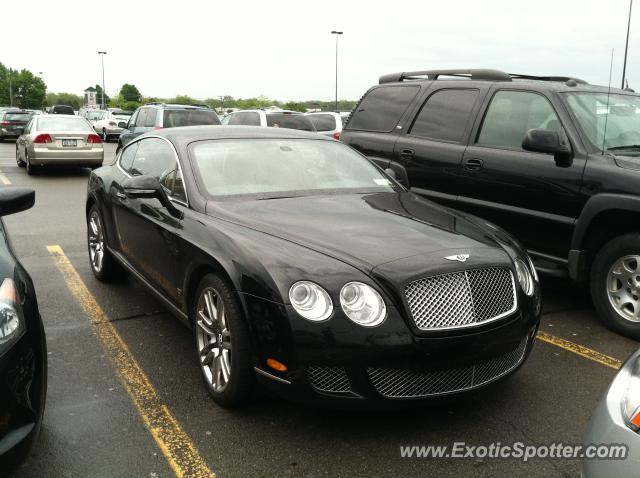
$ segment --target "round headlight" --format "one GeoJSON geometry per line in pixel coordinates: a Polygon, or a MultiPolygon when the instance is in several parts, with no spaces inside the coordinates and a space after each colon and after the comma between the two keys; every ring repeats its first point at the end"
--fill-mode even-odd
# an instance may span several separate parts
{"type": "Polygon", "coordinates": [[[534,281],[532,276],[528,268],[525,264],[521,259],[515,259],[514,263],[515,265],[518,281],[524,293],[528,296],[532,296],[534,291],[534,281]]]}
{"type": "Polygon", "coordinates": [[[342,309],[348,318],[360,325],[369,327],[376,326],[383,322],[386,317],[386,306],[382,298],[378,292],[371,287],[363,283],[357,282],[350,282],[344,285],[340,293],[340,300],[342,309]]]}
{"type": "Polygon", "coordinates": [[[292,285],[289,292],[289,298],[292,305],[298,314],[307,319],[313,321],[323,321],[330,317],[333,310],[333,305],[331,299],[326,291],[321,287],[314,283],[307,281],[299,281],[292,285]]]}

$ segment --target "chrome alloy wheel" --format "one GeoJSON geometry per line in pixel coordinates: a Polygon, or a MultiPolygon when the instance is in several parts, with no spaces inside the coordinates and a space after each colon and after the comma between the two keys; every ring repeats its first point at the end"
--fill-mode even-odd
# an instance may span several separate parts
{"type": "Polygon", "coordinates": [[[625,319],[632,322],[640,322],[640,255],[628,255],[622,257],[616,261],[610,269],[607,278],[607,292],[610,303],[616,312],[625,319]]]}
{"type": "Polygon", "coordinates": [[[90,214],[88,228],[88,239],[89,245],[91,265],[97,273],[101,272],[103,266],[104,256],[104,239],[101,221],[97,210],[93,210],[90,214]]]}
{"type": "Polygon", "coordinates": [[[200,363],[207,381],[212,388],[214,392],[222,392],[229,383],[231,372],[231,337],[227,321],[223,299],[213,287],[207,287],[202,291],[197,304],[196,315],[196,334],[200,363]]]}

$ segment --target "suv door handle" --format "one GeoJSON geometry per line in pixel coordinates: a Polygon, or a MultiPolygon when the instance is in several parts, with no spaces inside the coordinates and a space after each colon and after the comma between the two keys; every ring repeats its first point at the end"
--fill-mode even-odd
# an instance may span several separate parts
{"type": "Polygon", "coordinates": [[[399,155],[401,159],[402,160],[406,163],[407,163],[412,160],[415,156],[415,151],[411,149],[404,149],[400,151],[399,155]]]}
{"type": "Polygon", "coordinates": [[[127,195],[119,191],[116,191],[115,194],[115,196],[121,199],[127,199],[127,195]]]}
{"type": "Polygon", "coordinates": [[[472,159],[466,159],[464,162],[464,168],[469,171],[479,171],[483,169],[483,160],[475,158],[470,158],[472,159]]]}

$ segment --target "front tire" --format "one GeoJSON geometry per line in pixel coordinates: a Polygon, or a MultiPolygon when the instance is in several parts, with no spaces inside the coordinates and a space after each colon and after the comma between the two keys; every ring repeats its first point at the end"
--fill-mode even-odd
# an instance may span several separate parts
{"type": "Polygon", "coordinates": [[[191,309],[195,349],[206,388],[216,403],[227,408],[241,406],[251,399],[255,379],[251,365],[250,340],[247,324],[242,316],[238,302],[231,288],[224,279],[214,274],[208,274],[200,281],[191,309]]]}
{"type": "Polygon", "coordinates": [[[87,235],[88,249],[91,268],[94,275],[98,280],[105,282],[112,282],[120,280],[126,277],[126,272],[122,266],[115,260],[106,247],[106,240],[104,234],[104,227],[100,212],[96,205],[93,205],[90,210],[87,216],[87,235]]]}
{"type": "Polygon", "coordinates": [[[593,301],[599,316],[606,326],[612,330],[633,339],[640,340],[640,234],[634,233],[616,237],[604,245],[598,252],[593,263],[591,273],[591,293],[593,301]]]}

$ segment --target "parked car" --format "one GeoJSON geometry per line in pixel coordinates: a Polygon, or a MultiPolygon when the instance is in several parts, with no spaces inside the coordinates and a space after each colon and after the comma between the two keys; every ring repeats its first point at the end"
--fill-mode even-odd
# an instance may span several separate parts
{"type": "Polygon", "coordinates": [[[591,296],[601,319],[613,330],[636,339],[640,338],[640,170],[637,164],[640,151],[640,96],[627,90],[592,86],[576,78],[514,75],[495,70],[433,70],[386,75],[363,96],[345,127],[340,139],[385,167],[395,168],[401,177],[407,177],[411,190],[443,204],[480,216],[504,228],[521,240],[532,256],[539,271],[580,281],[590,281],[591,296]]]}
{"type": "Polygon", "coordinates": [[[110,139],[119,137],[123,129],[118,123],[127,123],[132,115],[118,114],[108,111],[103,111],[98,112],[100,114],[92,115],[90,120],[96,133],[100,134],[104,142],[106,142],[110,139]]]}
{"type": "Polygon", "coordinates": [[[29,175],[37,173],[41,167],[53,165],[67,165],[82,166],[94,168],[101,166],[104,159],[104,150],[101,138],[94,131],[89,122],[85,119],[77,116],[63,115],[44,115],[34,117],[26,126],[23,133],[16,142],[16,159],[18,166],[25,167],[29,175]]]}
{"type": "MultiPolygon", "coordinates": [[[[0,475],[9,476],[29,455],[37,440],[42,422],[47,390],[47,358],[45,333],[39,312],[34,286],[30,276],[14,253],[4,223],[0,220],[0,401],[0,475]]],[[[28,209],[33,206],[35,195],[33,189],[5,186],[0,189],[0,217],[28,209]]]]}
{"type": "Polygon", "coordinates": [[[0,143],[6,139],[15,139],[21,135],[25,126],[33,114],[27,110],[13,109],[8,109],[0,113],[0,143]]]}
{"type": "Polygon", "coordinates": [[[224,119],[222,124],[229,125],[242,125],[268,127],[276,127],[303,130],[306,131],[315,131],[313,124],[305,114],[293,111],[283,110],[240,110],[228,114],[224,119]]]}
{"type": "Polygon", "coordinates": [[[627,477],[636,476],[640,466],[640,349],[626,361],[609,388],[604,394],[591,418],[584,440],[585,447],[602,444],[614,444],[627,446],[627,454],[625,459],[604,459],[596,457],[583,459],[581,477],[588,478],[627,477]]]}
{"type": "Polygon", "coordinates": [[[316,112],[314,113],[306,113],[306,115],[311,121],[317,132],[322,135],[329,136],[339,141],[343,125],[343,118],[340,113],[330,112],[316,112]]]}
{"type": "Polygon", "coordinates": [[[158,103],[156,104],[148,104],[138,108],[133,114],[127,122],[123,121],[118,124],[122,129],[118,142],[117,152],[125,145],[135,138],[148,131],[181,126],[210,125],[219,125],[220,121],[215,111],[207,108],[183,105],[163,104],[158,103]]]}
{"type": "Polygon", "coordinates": [[[75,115],[76,113],[72,106],[64,105],[55,105],[50,108],[49,114],[75,115]]]}
{"type": "Polygon", "coordinates": [[[193,344],[206,387],[215,401],[224,406],[238,405],[250,397],[255,378],[286,397],[357,404],[362,402],[396,404],[397,400],[427,398],[477,389],[513,373],[524,361],[531,348],[540,318],[539,283],[527,254],[506,233],[474,217],[450,211],[408,191],[351,147],[317,134],[287,129],[224,126],[167,129],[143,135],[125,146],[115,162],[91,173],[86,204],[90,266],[98,280],[113,280],[129,272],[194,331],[193,344]]]}

